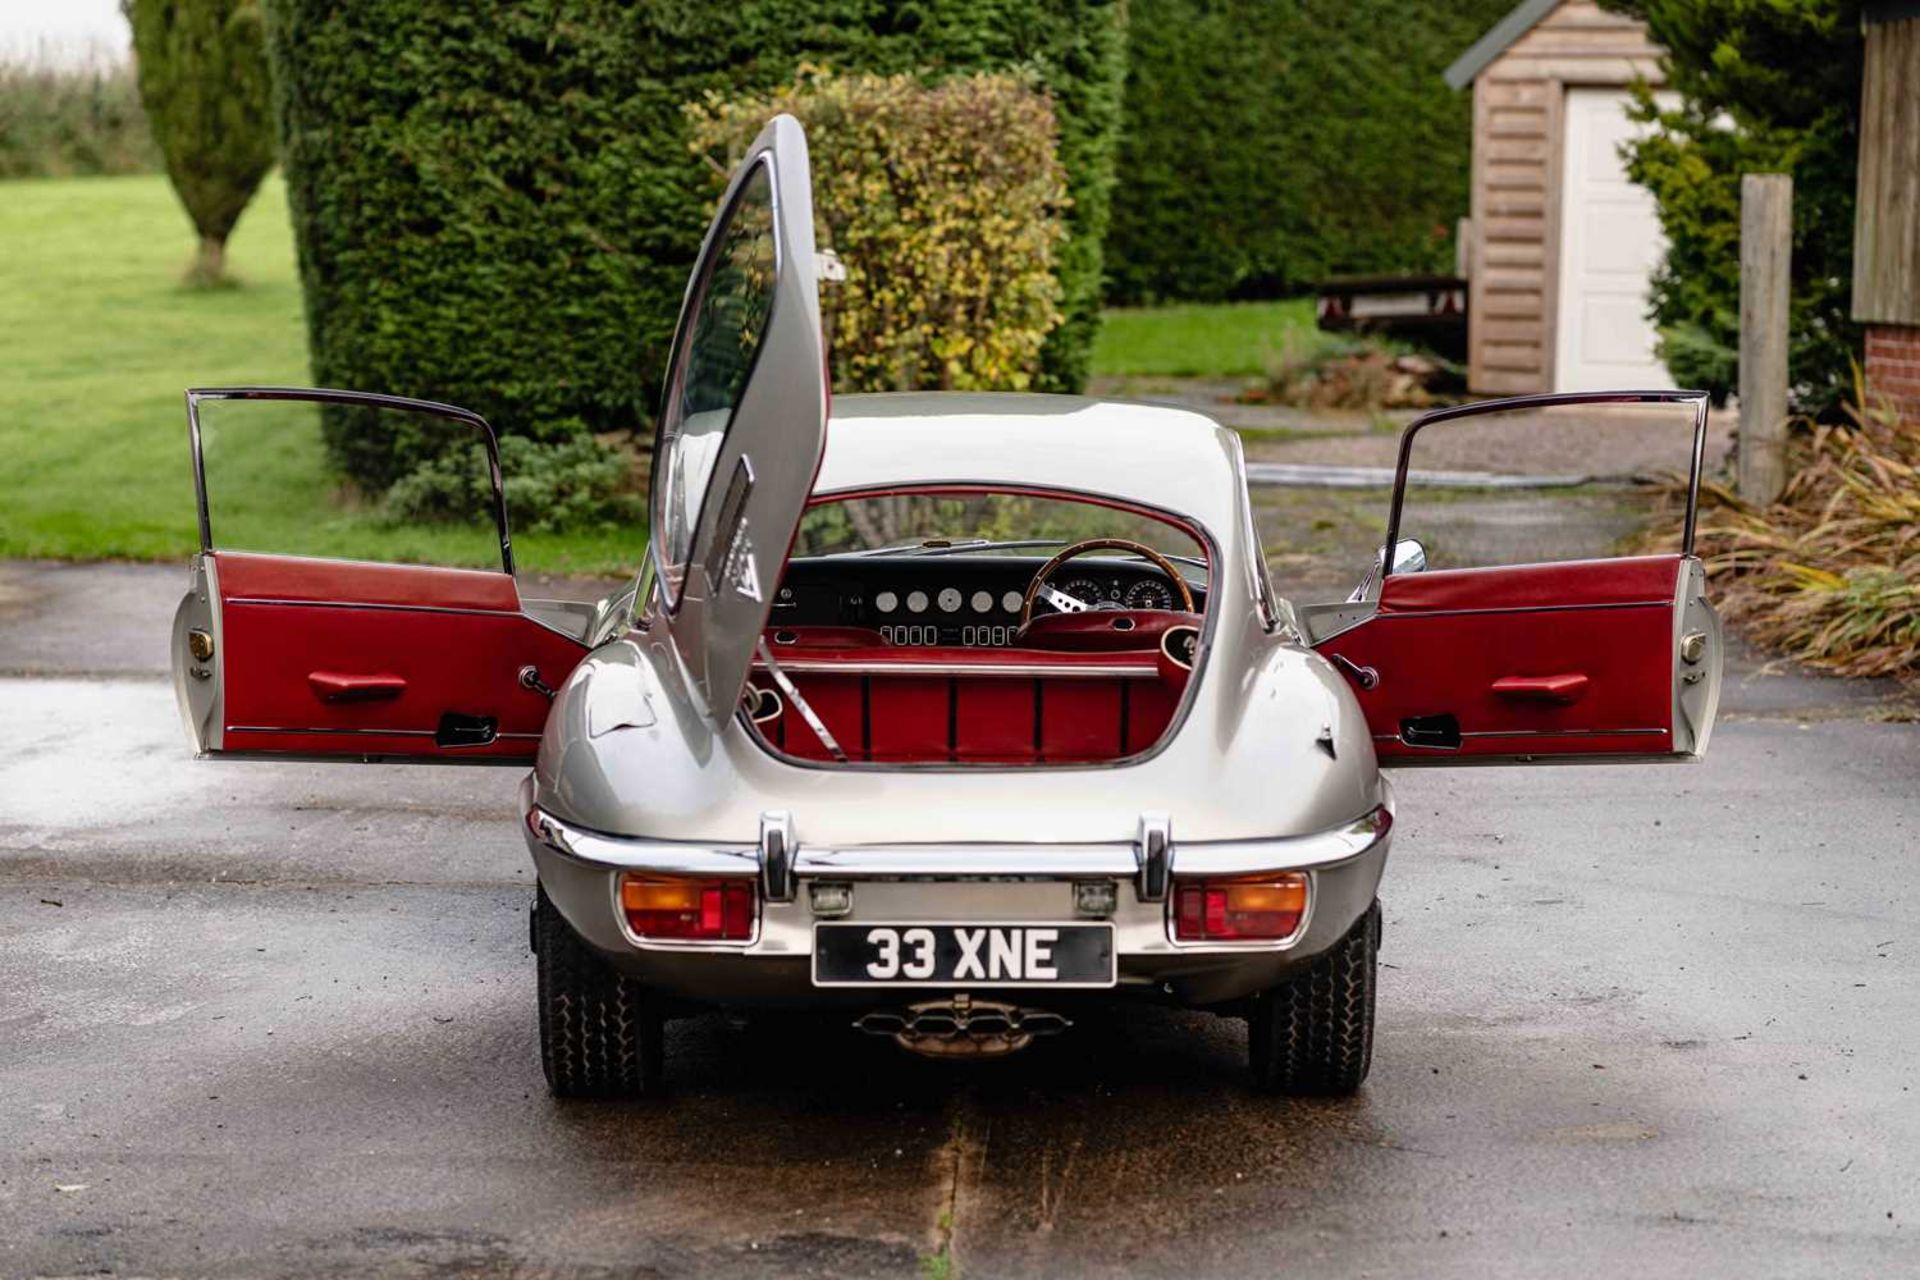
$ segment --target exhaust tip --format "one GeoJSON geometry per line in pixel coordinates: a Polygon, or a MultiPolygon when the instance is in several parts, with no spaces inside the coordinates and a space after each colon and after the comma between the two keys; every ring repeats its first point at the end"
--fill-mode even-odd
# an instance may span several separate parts
{"type": "Polygon", "coordinates": [[[993,1001],[979,1001],[962,992],[949,999],[918,1003],[901,1010],[876,1010],[861,1016],[851,1025],[868,1034],[891,1037],[902,1048],[927,1058],[977,1058],[1006,1056],[1028,1047],[1036,1037],[1061,1033],[1071,1028],[1071,1021],[1058,1013],[993,1001]]]}

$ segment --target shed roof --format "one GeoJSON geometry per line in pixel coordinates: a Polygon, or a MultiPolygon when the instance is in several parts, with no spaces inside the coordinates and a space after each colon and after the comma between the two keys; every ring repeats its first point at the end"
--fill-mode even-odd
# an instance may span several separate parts
{"type": "Polygon", "coordinates": [[[1465,88],[1490,64],[1556,8],[1563,0],[1522,0],[1445,70],[1444,79],[1451,88],[1457,90],[1465,88]]]}

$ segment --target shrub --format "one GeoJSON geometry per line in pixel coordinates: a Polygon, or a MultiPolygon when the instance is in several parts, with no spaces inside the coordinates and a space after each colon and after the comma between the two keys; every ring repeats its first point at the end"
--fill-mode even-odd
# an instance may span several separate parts
{"type": "Polygon", "coordinates": [[[1696,544],[1716,582],[1716,601],[1760,643],[1843,675],[1896,677],[1920,684],[1920,424],[1900,423],[1890,411],[1857,409],[1865,400],[1855,374],[1843,421],[1816,426],[1797,448],[1793,477],[1779,501],[1766,509],[1752,508],[1716,485],[1705,493],[1696,544]]]}
{"type": "Polygon", "coordinates": [[[1265,378],[1249,387],[1238,397],[1241,403],[1274,403],[1320,409],[1379,410],[1390,408],[1422,408],[1465,390],[1465,369],[1438,357],[1377,336],[1294,331],[1269,358],[1265,378]]]}
{"type": "Polygon", "coordinates": [[[1660,355],[1677,381],[1725,395],[1737,387],[1741,174],[1784,171],[1795,176],[1789,357],[1794,403],[1801,412],[1829,419],[1842,413],[1861,339],[1849,315],[1862,51],[1858,0],[1603,0],[1608,6],[1641,17],[1667,52],[1662,63],[1667,85],[1682,98],[1678,109],[1661,112],[1644,86],[1639,90],[1639,115],[1655,128],[1629,150],[1629,175],[1653,193],[1669,248],[1651,284],[1653,314],[1662,332],[1660,355]]]}
{"type": "Polygon", "coordinates": [[[224,280],[225,241],[275,159],[267,63],[258,0],[123,0],[133,33],[142,101],[171,181],[201,239],[188,281],[214,285],[224,280]]]}
{"type": "Polygon", "coordinates": [[[1471,98],[1446,87],[1443,69],[1512,6],[1512,0],[1134,0],[1119,187],[1107,252],[1110,299],[1121,302],[1285,295],[1334,272],[1451,270],[1454,223],[1468,210],[1471,98]]]}
{"type": "Polygon", "coordinates": [[[96,61],[90,65],[71,67],[0,62],[0,178],[134,173],[152,171],[159,167],[158,154],[141,105],[132,63],[96,61]]]}
{"type": "Polygon", "coordinates": [[[772,94],[690,106],[694,143],[723,175],[771,115],[789,111],[807,127],[814,175],[815,220],[822,248],[834,249],[846,269],[846,281],[824,290],[834,387],[841,390],[1024,389],[1034,382],[1044,338],[1061,320],[1054,267],[1064,230],[1065,178],[1057,157],[1051,101],[1010,73],[957,76],[929,86],[908,75],[836,77],[814,73],[772,94]]]}
{"type": "MultiPolygon", "coordinates": [[[[631,484],[632,464],[629,454],[586,435],[548,444],[513,435],[499,439],[504,495],[514,532],[555,532],[604,525],[628,525],[644,516],[643,503],[631,484]]],[[[384,517],[393,522],[472,521],[478,513],[491,511],[492,494],[484,447],[476,443],[423,463],[391,486],[380,505],[384,517]]]]}
{"type": "MultiPolygon", "coordinates": [[[[658,387],[667,344],[711,202],[710,180],[691,150],[685,103],[787,85],[802,62],[827,63],[846,73],[1024,68],[1053,96],[1072,205],[1058,268],[1065,322],[1049,336],[1041,371],[1047,385],[1074,385],[1083,373],[1096,310],[1124,37],[1121,0],[745,0],[725,5],[676,0],[542,0],[507,6],[475,6],[453,0],[362,0],[347,11],[330,0],[265,0],[284,155],[317,381],[451,400],[482,412],[505,434],[548,440],[645,428],[658,387]]],[[[356,419],[331,414],[326,423],[334,456],[366,487],[380,491],[423,459],[386,440],[355,438],[356,419]]]]}

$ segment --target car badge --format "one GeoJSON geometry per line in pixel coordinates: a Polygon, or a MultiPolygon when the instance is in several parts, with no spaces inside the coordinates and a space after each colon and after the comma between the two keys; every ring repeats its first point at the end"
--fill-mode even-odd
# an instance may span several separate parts
{"type": "Polygon", "coordinates": [[[746,519],[742,517],[728,554],[724,576],[738,594],[757,603],[762,602],[763,596],[751,539],[746,519]]]}

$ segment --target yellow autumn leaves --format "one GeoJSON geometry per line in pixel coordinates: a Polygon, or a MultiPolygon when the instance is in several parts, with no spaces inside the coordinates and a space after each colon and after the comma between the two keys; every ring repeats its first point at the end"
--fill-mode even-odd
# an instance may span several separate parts
{"type": "Polygon", "coordinates": [[[1021,390],[1032,384],[1045,336],[1062,321],[1055,263],[1065,236],[1066,176],[1056,154],[1057,124],[1051,100],[1018,74],[974,74],[927,83],[912,75],[838,75],[806,66],[794,83],[768,94],[728,99],[715,96],[688,106],[693,147],[722,176],[772,114],[792,113],[808,130],[818,244],[835,251],[846,269],[846,281],[821,288],[834,387],[845,392],[922,389],[1021,390]]]}

